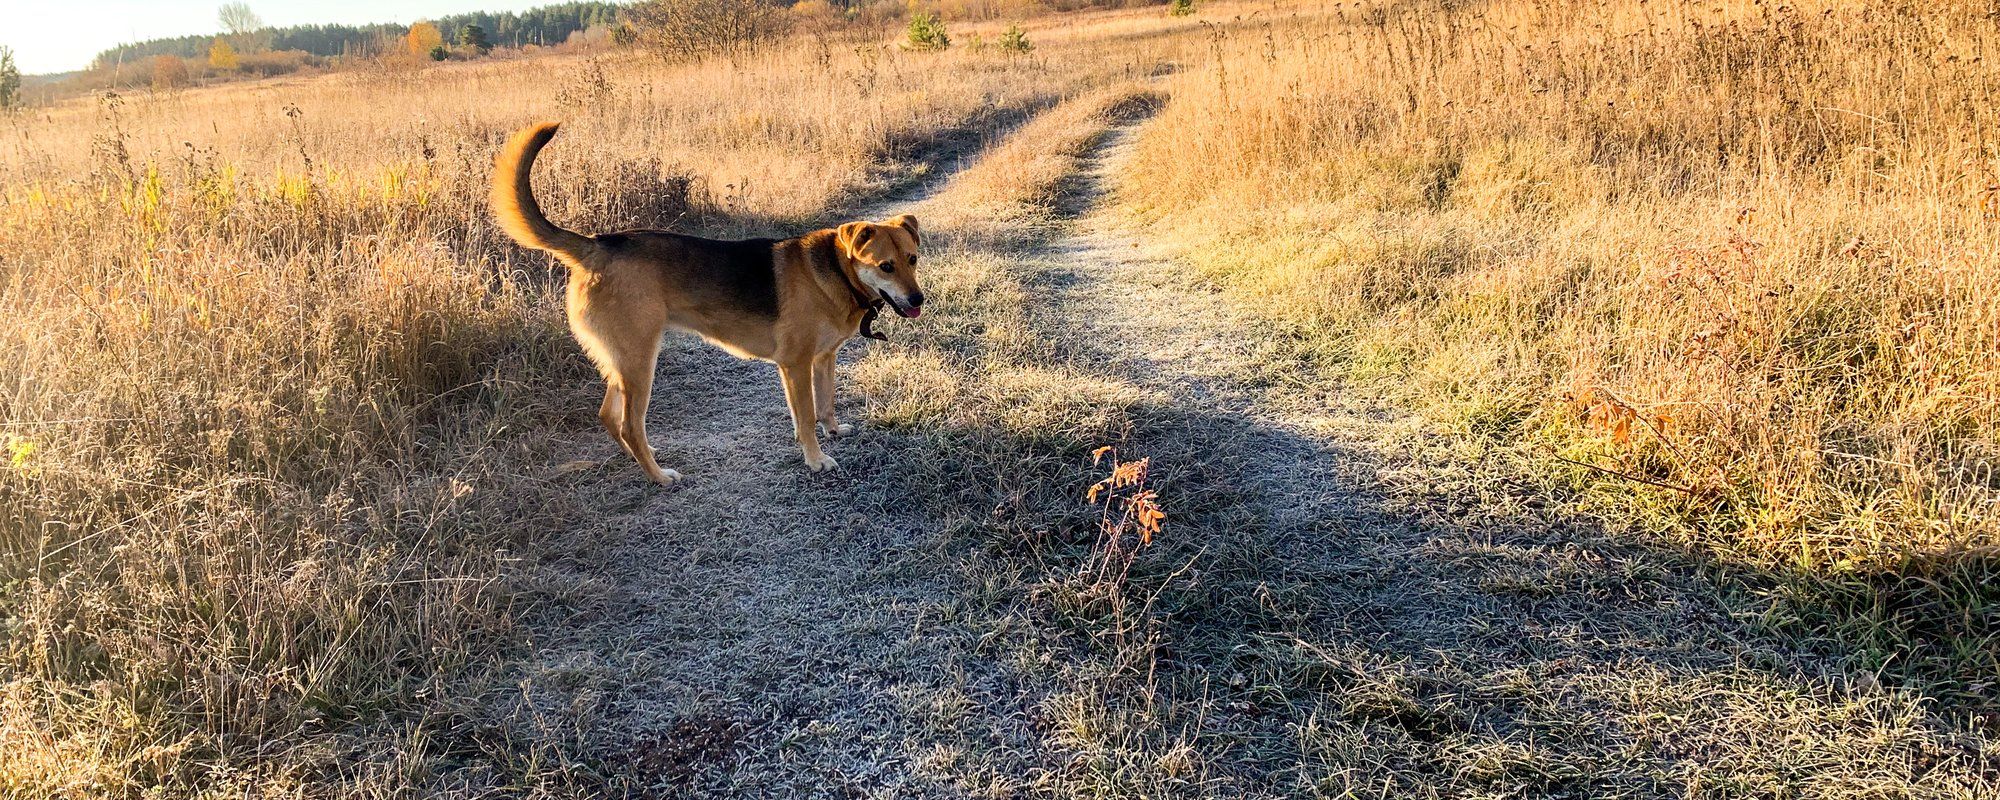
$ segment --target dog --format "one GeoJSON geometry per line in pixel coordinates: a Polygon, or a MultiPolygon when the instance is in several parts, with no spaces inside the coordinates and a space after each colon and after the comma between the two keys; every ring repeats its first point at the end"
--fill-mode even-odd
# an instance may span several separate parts
{"type": "Polygon", "coordinates": [[[815,472],[836,468],[837,462],[822,451],[816,431],[823,429],[830,439],[853,432],[852,426],[838,422],[834,403],[836,355],[841,345],[866,327],[883,303],[905,318],[919,317],[925,298],[917,278],[919,226],[907,213],[882,223],[857,221],[787,239],[713,240],[663,231],[639,230],[586,236],[557,226],[544,216],[533,195],[530,178],[535,158],[559,129],[556,123],[541,123],[515,133],[496,158],[490,205],[501,228],[521,246],[551,253],[567,266],[566,309],[571,331],[606,380],[599,417],[604,427],[655,483],[667,485],[682,477],[658,464],[646,433],[645,420],[663,334],[669,327],[689,331],[737,357],[775,362],[806,467],[815,472]]]}

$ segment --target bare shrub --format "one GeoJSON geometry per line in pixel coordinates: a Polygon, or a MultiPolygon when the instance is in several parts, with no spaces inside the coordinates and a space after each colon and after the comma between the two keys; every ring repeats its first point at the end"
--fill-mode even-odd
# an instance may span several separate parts
{"type": "Polygon", "coordinates": [[[790,20],[782,9],[756,0],[650,0],[632,7],[627,13],[641,43],[665,59],[672,61],[686,60],[720,54],[735,59],[775,39],[788,30],[790,20]]]}
{"type": "Polygon", "coordinates": [[[264,77],[288,74],[300,71],[316,64],[319,60],[305,51],[295,50],[284,50],[238,55],[238,68],[243,72],[264,77]]]}
{"type": "Polygon", "coordinates": [[[188,85],[191,79],[187,63],[179,57],[168,55],[161,55],[154,58],[151,63],[151,84],[156,90],[179,88],[188,85]]]}
{"type": "Polygon", "coordinates": [[[1098,542],[1078,575],[1098,594],[1105,598],[1121,617],[1124,610],[1123,589],[1139,554],[1161,530],[1165,517],[1157,492],[1149,487],[1150,458],[1127,461],[1119,459],[1115,447],[1101,447],[1092,454],[1094,465],[1109,455],[1113,463],[1110,473],[1089,488],[1086,501],[1098,509],[1098,542]]]}

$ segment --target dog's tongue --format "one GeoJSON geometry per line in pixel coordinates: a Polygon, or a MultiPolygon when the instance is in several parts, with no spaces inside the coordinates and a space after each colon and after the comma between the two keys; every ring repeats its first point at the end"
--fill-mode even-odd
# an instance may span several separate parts
{"type": "Polygon", "coordinates": [[[921,315],[921,307],[913,307],[908,309],[904,314],[907,318],[915,318],[921,315]]]}

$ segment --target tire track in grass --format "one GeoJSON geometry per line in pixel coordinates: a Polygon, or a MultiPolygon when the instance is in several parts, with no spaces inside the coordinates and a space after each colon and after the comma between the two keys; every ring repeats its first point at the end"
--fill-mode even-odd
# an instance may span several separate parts
{"type": "Polygon", "coordinates": [[[1103,620],[1081,613],[1064,576],[1078,558],[1026,568],[1048,602],[1024,604],[1013,619],[1031,623],[1012,640],[1023,648],[1073,630],[1056,663],[1021,680],[1043,690],[1047,749],[1062,754],[1044,784],[1058,794],[1173,796],[1659,797],[1709,793],[1832,797],[1863,793],[1941,797],[1975,796],[2000,786],[2000,765],[1990,744],[1962,739],[1936,723],[1920,698],[1846,674],[1839,664],[1739,622],[1697,563],[1621,542],[1571,522],[1463,523],[1449,509],[1413,506],[1387,487],[1385,472],[1427,467],[1403,463],[1393,444],[1406,420],[1305,377],[1274,337],[1146,245],[1105,203],[1104,188],[1128,158],[1123,128],[1092,153],[1066,204],[1080,216],[1033,257],[1034,329],[1068,365],[1139,389],[1121,456],[1149,456],[1172,522],[1125,589],[1154,615],[1114,638],[1103,620]]]}

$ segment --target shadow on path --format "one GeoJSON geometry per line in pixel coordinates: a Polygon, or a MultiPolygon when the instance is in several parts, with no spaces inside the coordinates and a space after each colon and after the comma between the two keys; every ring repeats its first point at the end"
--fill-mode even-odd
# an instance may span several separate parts
{"type": "MultiPolygon", "coordinates": [[[[1454,519],[1445,509],[1414,507],[1382,480],[1400,459],[1384,447],[1396,438],[1382,409],[1311,381],[1269,354],[1253,320],[1240,315],[1108,223],[1088,218],[1040,259],[1038,325],[1073,365],[1114,375],[1152,392],[1121,455],[1153,458],[1155,482],[1174,521],[1136,581],[1164,622],[1155,647],[1161,672],[1132,701],[1156,714],[1155,740],[1137,748],[1154,757],[1185,743],[1206,757],[1199,794],[1360,793],[1366,795],[1680,796],[1709,785],[1804,796],[1858,785],[1921,794],[1990,790],[2000,783],[2000,750],[1937,724],[1920,694],[1881,687],[1826,654],[1802,651],[1735,618],[1710,566],[1565,521],[1454,519]]],[[[1125,150],[1121,132],[1073,188],[1079,214],[1100,202],[1125,150]]],[[[1124,767],[1143,776],[1148,761],[1137,757],[1124,767]]],[[[1128,775],[1129,787],[1154,785],[1128,775]]]]}
{"type": "MultiPolygon", "coordinates": [[[[1274,365],[1247,321],[1092,217],[1124,144],[1117,133],[1061,195],[1076,230],[1025,254],[1041,295],[1030,319],[1061,361],[1147,390],[1124,454],[1153,457],[1172,523],[1133,581],[1159,593],[1150,680],[1117,675],[1103,651],[1008,584],[1046,566],[1015,550],[983,508],[936,517],[922,498],[951,491],[987,503],[980,485],[1030,484],[1041,494],[1012,501],[1045,506],[1073,493],[1076,455],[1021,440],[995,445],[1018,459],[965,465],[964,490],[937,486],[924,432],[871,430],[827,445],[842,469],[816,476],[800,466],[774,370],[678,335],[669,339],[650,420],[662,464],[687,474],[685,484],[657,491],[596,431],[579,434],[577,449],[607,466],[574,479],[604,515],[601,530],[579,532],[579,571],[592,586],[540,623],[526,716],[569,729],[607,789],[634,796],[955,796],[1034,783],[1051,792],[1201,796],[1676,796],[1719,785],[1744,794],[1822,794],[1844,785],[1925,793],[1990,788],[2000,777],[1990,746],[1939,730],[1918,699],[1869,685],[1816,654],[1797,652],[1733,619],[1700,565],[1565,524],[1456,524],[1385,489],[1384,413],[1274,365]],[[1026,661],[1056,651],[1073,661],[1026,661]]],[[[931,195],[926,189],[861,211],[884,217],[931,195]]]]}

